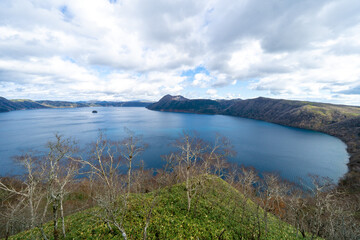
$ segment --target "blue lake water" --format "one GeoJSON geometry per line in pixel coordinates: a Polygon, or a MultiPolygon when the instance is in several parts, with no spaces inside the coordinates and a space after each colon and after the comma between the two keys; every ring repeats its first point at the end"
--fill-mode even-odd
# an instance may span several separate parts
{"type": "Polygon", "coordinates": [[[16,111],[0,114],[0,175],[15,174],[20,173],[19,167],[12,160],[12,156],[19,154],[30,149],[44,150],[46,142],[53,139],[54,133],[58,132],[67,137],[74,137],[83,146],[92,141],[96,140],[99,129],[105,130],[108,137],[114,140],[119,139],[125,136],[125,127],[143,136],[143,141],[150,145],[141,157],[148,168],[157,168],[162,166],[161,156],[170,152],[173,141],[179,137],[183,130],[189,131],[195,130],[201,138],[211,141],[215,138],[216,133],[220,133],[230,139],[237,154],[231,161],[248,166],[252,166],[261,172],[276,172],[288,180],[296,181],[299,177],[306,178],[308,174],[315,174],[329,177],[337,181],[347,170],[348,155],[346,151],[346,145],[337,138],[318,132],[282,126],[261,121],[228,116],[161,112],[151,111],[144,108],[103,108],[47,109],[36,110],[16,111]],[[93,114],[91,110],[97,110],[98,114],[93,114]]]}

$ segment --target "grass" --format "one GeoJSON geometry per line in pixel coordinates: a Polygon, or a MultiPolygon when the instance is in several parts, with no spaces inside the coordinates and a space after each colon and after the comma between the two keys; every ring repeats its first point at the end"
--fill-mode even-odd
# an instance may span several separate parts
{"type": "Polygon", "coordinates": [[[27,99],[12,99],[9,101],[16,102],[35,102],[33,100],[27,99]]]}
{"type": "MultiPolygon", "coordinates": [[[[300,233],[293,227],[274,216],[269,213],[268,228],[269,230],[265,237],[264,229],[265,225],[263,219],[263,210],[259,208],[250,200],[244,201],[244,197],[235,189],[224,181],[216,177],[211,176],[207,176],[203,184],[203,191],[200,190],[199,197],[193,200],[191,212],[187,211],[186,189],[184,184],[179,184],[159,190],[157,193],[153,192],[144,194],[132,194],[130,202],[129,209],[124,221],[124,227],[129,239],[143,239],[143,231],[149,211],[150,207],[154,205],[148,231],[148,239],[258,239],[259,226],[262,232],[259,239],[303,239],[300,233]],[[261,222],[257,221],[256,215],[260,216],[261,222]],[[242,202],[246,203],[243,212],[242,202]]],[[[122,239],[120,232],[115,230],[110,231],[105,223],[96,218],[92,213],[96,212],[98,208],[93,208],[66,217],[67,239],[122,239]]],[[[40,231],[35,229],[14,235],[11,239],[29,239],[33,237],[40,238],[40,231]]],[[[51,235],[52,225],[53,224],[49,223],[45,225],[45,230],[49,236],[51,235]]]]}
{"type": "Polygon", "coordinates": [[[306,112],[311,113],[315,116],[327,121],[331,121],[338,122],[343,120],[346,118],[351,118],[355,117],[360,116],[360,109],[358,108],[347,107],[329,106],[320,106],[308,105],[304,105],[301,109],[301,110],[306,112]]]}

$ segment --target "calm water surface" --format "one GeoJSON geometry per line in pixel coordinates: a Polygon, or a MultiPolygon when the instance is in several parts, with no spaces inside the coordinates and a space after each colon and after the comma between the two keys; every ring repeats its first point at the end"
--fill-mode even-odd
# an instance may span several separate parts
{"type": "Polygon", "coordinates": [[[214,115],[204,115],[180,113],[171,113],[151,111],[144,108],[109,108],[47,109],[19,111],[0,113],[0,175],[15,174],[20,173],[19,167],[13,162],[11,157],[29,149],[44,150],[44,144],[53,138],[55,132],[59,132],[67,137],[74,137],[82,146],[96,139],[99,129],[103,129],[110,138],[114,140],[122,138],[125,134],[124,128],[126,127],[143,136],[144,142],[148,143],[149,147],[142,155],[147,167],[156,168],[162,166],[161,155],[169,153],[172,149],[171,144],[183,130],[196,130],[202,138],[210,141],[214,139],[216,133],[220,133],[231,140],[237,154],[231,161],[248,166],[253,166],[261,172],[276,172],[289,180],[296,181],[299,177],[306,178],[308,174],[315,174],[329,177],[337,181],[347,170],[348,155],[346,151],[346,145],[338,139],[318,132],[286,127],[260,121],[228,116],[214,115]],[[98,114],[93,114],[91,110],[97,110],[98,114]]]}

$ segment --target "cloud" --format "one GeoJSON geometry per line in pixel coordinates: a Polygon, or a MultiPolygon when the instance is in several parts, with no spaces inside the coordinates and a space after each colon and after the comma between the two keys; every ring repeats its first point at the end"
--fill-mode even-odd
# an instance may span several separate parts
{"type": "Polygon", "coordinates": [[[216,89],[208,89],[206,92],[206,94],[210,96],[210,98],[218,98],[217,91],[216,89]]]}
{"type": "Polygon", "coordinates": [[[211,76],[208,75],[204,73],[198,73],[194,75],[194,79],[192,83],[193,86],[202,87],[200,88],[205,88],[209,86],[209,84],[212,80],[211,76]]]}
{"type": "MultiPolygon", "coordinates": [[[[360,85],[358,85],[354,87],[346,90],[341,91],[338,93],[353,95],[360,95],[360,85]]],[[[359,81],[360,83],[360,80],[359,81]]]]}
{"type": "Polygon", "coordinates": [[[208,88],[208,95],[216,95],[220,97],[237,96],[236,88],[227,87],[246,81],[246,95],[255,97],[264,93],[270,97],[285,97],[345,102],[355,104],[360,94],[357,90],[360,77],[360,14],[360,2],[355,0],[334,1],[322,0],[317,1],[247,0],[236,1],[226,0],[172,1],[160,0],[151,2],[144,0],[100,1],[96,0],[82,1],[60,0],[45,1],[35,0],[1,0],[0,5],[0,94],[8,98],[61,99],[87,100],[92,99],[132,100],[137,99],[156,100],[166,93],[201,95],[208,88]],[[202,66],[204,71],[192,73],[188,76],[182,76],[183,72],[202,66]]]}

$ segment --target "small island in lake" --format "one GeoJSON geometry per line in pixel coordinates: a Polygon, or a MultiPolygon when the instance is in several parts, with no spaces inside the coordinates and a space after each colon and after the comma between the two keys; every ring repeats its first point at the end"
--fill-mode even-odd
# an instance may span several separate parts
{"type": "Polygon", "coordinates": [[[95,110],[93,110],[92,113],[99,113],[95,110]]]}

